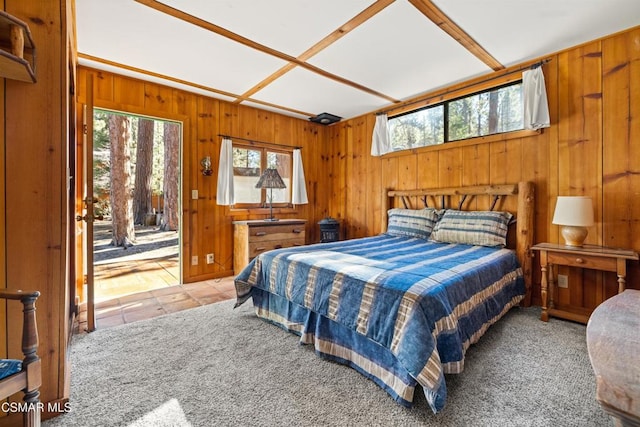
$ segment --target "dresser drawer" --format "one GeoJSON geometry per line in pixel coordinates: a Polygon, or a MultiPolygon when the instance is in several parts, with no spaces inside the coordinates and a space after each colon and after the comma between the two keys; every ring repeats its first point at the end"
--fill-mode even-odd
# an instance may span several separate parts
{"type": "Polygon", "coordinates": [[[300,238],[291,239],[280,241],[274,240],[270,241],[256,242],[251,242],[249,245],[249,258],[251,259],[262,253],[270,250],[283,248],[296,246],[300,246],[304,245],[304,235],[300,238]]]}
{"type": "Polygon", "coordinates": [[[254,242],[279,241],[291,239],[298,239],[301,237],[304,243],[305,228],[303,223],[298,225],[288,225],[266,226],[255,226],[249,228],[249,237],[248,235],[249,242],[254,242]]]}
{"type": "Polygon", "coordinates": [[[240,221],[234,222],[234,273],[239,274],[242,269],[253,259],[262,253],[275,249],[297,246],[303,246],[305,243],[305,220],[285,219],[275,222],[262,221],[258,220],[240,221]]]}
{"type": "Polygon", "coordinates": [[[575,254],[552,252],[548,252],[548,263],[551,264],[562,265],[592,269],[617,272],[617,259],[579,254],[573,255],[575,254]]]}

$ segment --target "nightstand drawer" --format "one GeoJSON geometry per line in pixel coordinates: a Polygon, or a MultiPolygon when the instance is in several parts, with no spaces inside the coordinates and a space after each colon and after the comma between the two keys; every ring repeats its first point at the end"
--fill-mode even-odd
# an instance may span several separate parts
{"type": "Polygon", "coordinates": [[[617,272],[617,258],[612,258],[602,257],[580,254],[575,254],[552,252],[548,252],[548,263],[550,264],[563,265],[591,269],[617,272]]]}

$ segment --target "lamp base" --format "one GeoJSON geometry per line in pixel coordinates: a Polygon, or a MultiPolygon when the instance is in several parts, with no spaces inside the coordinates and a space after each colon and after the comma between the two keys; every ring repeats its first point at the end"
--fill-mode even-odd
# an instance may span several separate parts
{"type": "Polygon", "coordinates": [[[574,226],[562,225],[561,228],[561,233],[564,239],[567,246],[574,246],[579,247],[583,246],[584,240],[586,239],[588,232],[588,228],[581,226],[574,226]]]}
{"type": "Polygon", "coordinates": [[[279,221],[279,219],[277,218],[267,218],[262,221],[267,221],[272,222],[279,221]]]}

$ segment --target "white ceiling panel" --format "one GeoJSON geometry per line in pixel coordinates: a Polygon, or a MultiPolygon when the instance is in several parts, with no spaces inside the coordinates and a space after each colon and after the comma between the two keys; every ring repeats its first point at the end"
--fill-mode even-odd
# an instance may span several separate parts
{"type": "Polygon", "coordinates": [[[242,94],[265,77],[284,65],[284,61],[244,46],[195,26],[144,6],[131,0],[77,0],[77,16],[84,17],[77,22],[79,52],[142,69],[211,87],[236,94],[242,94]]]}
{"type": "Polygon", "coordinates": [[[356,29],[308,61],[326,70],[398,99],[406,98],[424,91],[428,88],[436,88],[467,78],[492,71],[491,69],[467,51],[409,3],[404,1],[397,1],[356,29]]]}
{"type": "Polygon", "coordinates": [[[507,66],[555,52],[640,24],[640,0],[482,0],[434,0],[435,4],[469,34],[499,61],[507,66]]]}
{"type": "Polygon", "coordinates": [[[345,118],[353,117],[367,111],[371,111],[389,103],[385,100],[320,76],[305,69],[297,67],[264,89],[255,94],[252,98],[279,105],[286,105],[297,110],[318,114],[326,112],[345,118]]]}
{"type": "MultiPolygon", "coordinates": [[[[98,58],[96,62],[82,59],[83,64],[227,100],[246,91],[268,78],[287,62],[141,4],[134,0],[75,0],[79,53],[98,58]],[[194,83],[193,87],[129,71],[127,67],[194,83]],[[216,89],[230,96],[221,96],[195,86],[216,89]],[[104,65],[109,62],[123,64],[122,69],[104,65]]],[[[489,68],[405,0],[397,0],[309,60],[316,67],[390,97],[402,100],[489,72],[489,68]]],[[[635,26],[640,25],[640,0],[432,0],[447,16],[505,66],[516,64],[635,26]]],[[[257,43],[292,56],[298,56],[373,4],[374,0],[326,0],[320,3],[308,0],[160,0],[164,4],[233,32],[257,43]]],[[[390,101],[298,67],[274,80],[250,98],[275,105],[265,106],[248,100],[243,103],[300,118],[300,111],[313,115],[326,112],[349,118],[390,106],[390,101]]]]}
{"type": "Polygon", "coordinates": [[[212,1],[194,0],[164,0],[163,3],[186,12],[252,40],[295,57],[303,52],[348,21],[375,1],[369,0],[324,0],[320,2],[309,0],[270,0],[266,1],[246,0],[216,0],[212,1]]]}

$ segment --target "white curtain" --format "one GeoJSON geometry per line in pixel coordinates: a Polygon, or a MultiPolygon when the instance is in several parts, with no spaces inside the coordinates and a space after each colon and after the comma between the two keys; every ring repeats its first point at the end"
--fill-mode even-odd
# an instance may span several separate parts
{"type": "Polygon", "coordinates": [[[387,114],[380,114],[376,116],[376,122],[373,131],[371,151],[371,156],[380,156],[392,151],[388,126],[388,119],[387,114]]]}
{"type": "Polygon", "coordinates": [[[523,72],[523,82],[522,86],[523,92],[524,116],[524,129],[534,130],[550,126],[550,121],[547,97],[543,72],[541,66],[523,72]]]}
{"type": "Polygon", "coordinates": [[[217,205],[232,205],[235,203],[234,190],[233,156],[233,148],[231,139],[223,138],[221,146],[219,164],[217,186],[217,205]]]}
{"type": "Polygon", "coordinates": [[[305,178],[301,154],[301,149],[293,149],[293,169],[292,192],[292,204],[296,205],[308,203],[305,178]]]}

